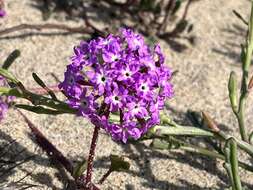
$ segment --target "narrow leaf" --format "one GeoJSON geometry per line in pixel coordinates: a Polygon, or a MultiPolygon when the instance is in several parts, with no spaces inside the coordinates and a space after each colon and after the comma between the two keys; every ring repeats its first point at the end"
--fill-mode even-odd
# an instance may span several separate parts
{"type": "Polygon", "coordinates": [[[240,13],[235,10],[233,10],[233,12],[237,18],[243,22],[244,24],[248,25],[248,23],[243,17],[240,13]]]}
{"type": "Polygon", "coordinates": [[[45,114],[54,115],[63,114],[64,112],[59,111],[46,108],[45,108],[41,106],[33,106],[22,104],[15,104],[15,107],[29,111],[39,114],[45,114]]]}
{"type": "Polygon", "coordinates": [[[19,82],[17,78],[16,80],[16,77],[8,71],[6,69],[0,68],[0,75],[10,81],[16,84],[19,82]]]}
{"type": "Polygon", "coordinates": [[[111,164],[110,169],[113,171],[120,171],[129,170],[130,166],[130,163],[126,161],[125,162],[123,157],[120,157],[116,155],[110,155],[111,164]]]}
{"type": "Polygon", "coordinates": [[[46,84],[41,80],[43,79],[40,79],[38,75],[35,73],[32,74],[32,75],[34,79],[37,83],[39,85],[44,89],[46,90],[48,94],[53,98],[51,99],[57,100],[57,98],[53,91],[46,86],[46,84]]]}
{"type": "Polygon", "coordinates": [[[9,68],[20,55],[21,54],[19,50],[14,50],[7,58],[4,62],[2,68],[8,70],[9,68]]]}
{"type": "Polygon", "coordinates": [[[78,163],[76,167],[74,168],[73,173],[73,177],[76,179],[83,175],[84,172],[87,168],[87,161],[84,159],[82,162],[78,163]]]}

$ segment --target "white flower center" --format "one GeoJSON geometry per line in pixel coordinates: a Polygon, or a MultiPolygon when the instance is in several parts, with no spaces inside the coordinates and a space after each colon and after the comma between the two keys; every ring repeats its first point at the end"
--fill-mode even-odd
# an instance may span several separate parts
{"type": "Polygon", "coordinates": [[[73,76],[70,76],[68,80],[68,82],[71,86],[75,81],[75,80],[73,76]]]}
{"type": "Polygon", "coordinates": [[[147,83],[145,83],[140,86],[140,90],[144,92],[145,93],[149,91],[149,87],[147,83]]]}
{"type": "Polygon", "coordinates": [[[122,72],[122,75],[127,78],[130,78],[132,75],[132,73],[128,68],[122,72]]]}
{"type": "Polygon", "coordinates": [[[118,104],[120,101],[120,100],[119,96],[114,95],[112,98],[114,103],[118,104]]]}
{"type": "Polygon", "coordinates": [[[132,112],[134,115],[138,113],[140,109],[139,105],[136,104],[133,110],[132,111],[132,112]]]}
{"type": "Polygon", "coordinates": [[[97,79],[98,77],[98,83],[100,83],[105,84],[106,80],[106,77],[103,75],[98,75],[97,79]]]}
{"type": "Polygon", "coordinates": [[[113,56],[112,54],[111,60],[114,61],[118,60],[119,57],[118,56],[114,54],[113,56]]]}
{"type": "Polygon", "coordinates": [[[81,102],[81,106],[84,110],[85,109],[88,107],[88,101],[86,99],[82,99],[81,102]]]}

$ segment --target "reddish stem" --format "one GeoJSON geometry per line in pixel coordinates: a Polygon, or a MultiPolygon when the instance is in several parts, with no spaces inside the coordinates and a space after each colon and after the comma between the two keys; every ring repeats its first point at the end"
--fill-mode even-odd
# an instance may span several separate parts
{"type": "Polygon", "coordinates": [[[96,125],[95,126],[94,130],[91,144],[90,149],[88,160],[87,170],[85,184],[85,188],[88,190],[92,190],[92,183],[91,183],[93,167],[93,162],[95,154],[95,150],[96,146],[99,133],[100,127],[101,126],[96,125]]]}

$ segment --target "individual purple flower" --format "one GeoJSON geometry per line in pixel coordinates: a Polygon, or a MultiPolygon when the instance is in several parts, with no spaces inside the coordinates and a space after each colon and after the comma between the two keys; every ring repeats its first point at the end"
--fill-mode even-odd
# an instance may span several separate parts
{"type": "Polygon", "coordinates": [[[125,40],[127,43],[129,49],[133,51],[138,50],[138,52],[142,55],[146,53],[148,49],[146,44],[145,44],[143,36],[142,36],[139,34],[134,33],[131,29],[125,28],[123,29],[122,30],[122,35],[125,39],[125,40]]]}
{"type": "Polygon", "coordinates": [[[107,87],[108,87],[111,80],[111,79],[108,75],[105,70],[101,69],[97,69],[92,72],[88,72],[86,73],[88,78],[89,79],[91,83],[93,83],[97,90],[98,94],[99,95],[100,95],[104,94],[106,86],[107,87]]]}
{"type": "Polygon", "coordinates": [[[113,84],[113,88],[112,92],[109,91],[104,101],[105,101],[105,103],[109,106],[109,110],[114,112],[117,111],[122,108],[125,101],[125,97],[127,93],[127,91],[123,89],[119,89],[118,85],[115,83],[113,84]]]}
{"type": "Polygon", "coordinates": [[[118,140],[126,143],[128,139],[138,139],[147,132],[148,129],[160,122],[160,112],[164,107],[164,102],[173,96],[173,87],[170,82],[171,76],[171,71],[164,63],[164,56],[159,45],[155,45],[154,48],[150,48],[145,42],[143,36],[132,31],[134,30],[123,28],[118,36],[111,34],[104,38],[100,37],[86,42],[81,42],[80,45],[74,48],[74,54],[71,59],[71,64],[67,66],[64,79],[59,86],[68,97],[67,103],[73,108],[77,110],[77,114],[89,118],[93,124],[98,125],[111,135],[114,140],[118,140]],[[117,118],[112,120],[112,116],[117,118]]]}
{"type": "Polygon", "coordinates": [[[139,83],[136,83],[137,94],[139,97],[143,97],[143,99],[148,101],[151,100],[152,100],[153,96],[154,91],[153,93],[152,88],[153,90],[152,83],[150,81],[144,80],[139,80],[139,83]]]}
{"type": "Polygon", "coordinates": [[[76,73],[75,68],[74,68],[70,66],[67,69],[66,73],[65,71],[65,78],[63,82],[59,84],[59,88],[63,90],[67,96],[75,98],[78,98],[81,94],[82,92],[82,88],[80,84],[79,85],[79,81],[83,81],[83,77],[79,74],[76,73]]]}
{"type": "Polygon", "coordinates": [[[77,109],[78,111],[78,115],[81,116],[86,116],[91,114],[95,112],[95,105],[96,105],[94,101],[94,96],[92,94],[88,95],[86,90],[83,91],[81,95],[78,99],[73,98],[68,100],[68,104],[73,108],[77,109]]]}
{"type": "Polygon", "coordinates": [[[107,128],[110,128],[110,131],[113,139],[116,140],[120,140],[126,143],[129,138],[130,137],[137,140],[138,139],[140,138],[142,133],[140,129],[136,127],[136,123],[132,122],[130,122],[125,124],[123,123],[122,125],[116,124],[112,124],[107,128]]]}
{"type": "Polygon", "coordinates": [[[120,52],[118,52],[114,50],[104,50],[102,55],[103,57],[104,62],[109,63],[117,62],[120,58],[120,52]]]}
{"type": "Polygon", "coordinates": [[[74,50],[74,54],[71,59],[72,63],[73,66],[79,68],[77,67],[81,67],[82,64],[85,64],[85,59],[84,61],[85,55],[81,48],[79,48],[75,47],[74,50]]]}
{"type": "Polygon", "coordinates": [[[126,82],[127,84],[131,84],[133,81],[133,75],[137,72],[139,68],[138,69],[138,65],[134,64],[130,64],[132,65],[121,65],[121,69],[120,67],[119,71],[117,71],[118,75],[117,80],[120,81],[126,82]]]}
{"type": "Polygon", "coordinates": [[[146,107],[147,107],[147,106],[146,102],[142,101],[139,101],[139,102],[135,100],[136,101],[133,101],[127,104],[126,106],[128,110],[129,111],[125,113],[125,116],[124,114],[126,120],[130,120],[135,118],[137,119],[144,118],[148,116],[148,111],[146,107]]]}
{"type": "Polygon", "coordinates": [[[154,48],[154,60],[157,66],[159,66],[163,64],[165,60],[165,58],[161,50],[161,47],[158,45],[157,44],[154,48]]]}

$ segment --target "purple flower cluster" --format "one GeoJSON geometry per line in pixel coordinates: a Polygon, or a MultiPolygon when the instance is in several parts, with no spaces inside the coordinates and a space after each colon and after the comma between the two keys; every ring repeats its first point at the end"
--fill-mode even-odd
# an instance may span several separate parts
{"type": "Polygon", "coordinates": [[[87,42],[81,42],[80,45],[74,48],[74,54],[71,59],[71,63],[67,67],[64,80],[59,86],[68,98],[68,104],[73,108],[78,109],[78,115],[87,117],[94,123],[98,124],[108,132],[114,140],[120,140],[126,143],[129,138],[137,139],[147,132],[149,128],[160,122],[159,115],[159,111],[163,109],[165,100],[173,96],[173,90],[172,85],[169,81],[171,77],[171,70],[164,65],[164,56],[158,44],[151,48],[144,42],[144,38],[139,34],[135,33],[130,29],[120,29],[120,35],[109,35],[105,38],[101,37],[87,42]],[[118,119],[112,119],[112,115],[115,117],[118,119]]]}

